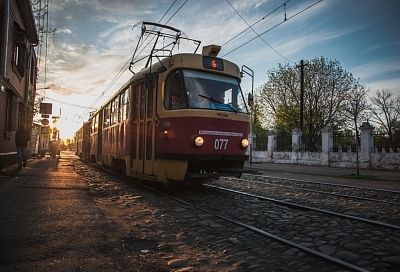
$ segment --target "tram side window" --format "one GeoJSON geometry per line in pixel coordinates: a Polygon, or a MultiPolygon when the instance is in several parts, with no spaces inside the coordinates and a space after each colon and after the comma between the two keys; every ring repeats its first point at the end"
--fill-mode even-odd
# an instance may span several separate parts
{"type": "Polygon", "coordinates": [[[94,133],[96,131],[94,131],[95,117],[93,117],[92,120],[90,127],[90,134],[94,133]]]}
{"type": "Polygon", "coordinates": [[[108,127],[110,124],[110,104],[108,104],[104,109],[104,119],[103,117],[104,122],[103,123],[104,127],[108,127]]]}
{"type": "Polygon", "coordinates": [[[115,103],[115,109],[116,121],[117,123],[121,121],[122,117],[120,114],[121,101],[120,103],[120,101],[121,97],[120,95],[116,98],[115,103]]]}
{"type": "Polygon", "coordinates": [[[142,120],[145,116],[145,110],[146,94],[146,90],[143,85],[144,84],[140,84],[140,119],[142,120]]]}
{"type": "Polygon", "coordinates": [[[153,91],[154,89],[152,88],[147,90],[148,94],[147,103],[147,118],[152,118],[153,112],[153,91]]]}
{"type": "Polygon", "coordinates": [[[112,119],[112,125],[116,124],[120,121],[119,116],[119,96],[117,96],[114,100],[112,104],[113,105],[112,110],[113,111],[112,114],[113,114],[112,119]]]}
{"type": "Polygon", "coordinates": [[[128,92],[129,91],[125,90],[121,93],[120,100],[120,117],[121,121],[126,120],[128,117],[129,107],[128,92]]]}
{"type": "Polygon", "coordinates": [[[110,105],[110,125],[113,125],[117,123],[118,121],[118,104],[116,99],[112,101],[110,105]]]}
{"type": "Polygon", "coordinates": [[[138,107],[137,105],[138,103],[138,90],[139,90],[138,86],[134,86],[132,85],[132,116],[133,120],[137,120],[137,115],[138,115],[137,111],[138,107]]]}
{"type": "Polygon", "coordinates": [[[94,130],[94,132],[98,132],[98,128],[99,116],[100,115],[96,114],[94,120],[93,124],[94,130]]]}
{"type": "Polygon", "coordinates": [[[187,108],[187,96],[185,92],[184,87],[182,76],[182,73],[179,71],[175,71],[169,75],[166,81],[166,87],[165,94],[164,105],[166,109],[178,109],[187,108]]]}
{"type": "Polygon", "coordinates": [[[114,105],[113,101],[111,101],[110,106],[110,114],[109,112],[110,116],[110,126],[113,125],[114,109],[114,105]]]}

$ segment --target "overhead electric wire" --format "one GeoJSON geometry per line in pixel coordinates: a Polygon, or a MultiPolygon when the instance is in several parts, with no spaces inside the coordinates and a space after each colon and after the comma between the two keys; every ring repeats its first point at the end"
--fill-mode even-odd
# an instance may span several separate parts
{"type": "Polygon", "coordinates": [[[70,106],[79,108],[88,109],[95,109],[92,107],[82,106],[80,105],[69,103],[55,99],[47,97],[47,101],[48,100],[55,102],[61,103],[61,104],[70,106]]]}
{"type": "Polygon", "coordinates": [[[165,24],[169,23],[169,22],[182,8],[189,0],[185,0],[185,1],[175,12],[167,21],[165,24]]]}
{"type": "MultiPolygon", "coordinates": [[[[129,64],[131,61],[132,56],[131,55],[111,81],[105,88],[99,96],[90,106],[90,108],[93,108],[100,100],[104,95],[118,79],[122,76],[123,72],[127,69],[129,64]]],[[[175,0],[169,7],[167,10],[159,20],[158,22],[159,24],[162,20],[168,13],[176,3],[179,0],[175,0]]],[[[168,23],[179,11],[188,1],[189,0],[186,0],[177,10],[168,20],[166,23],[168,23]]],[[[139,55],[145,50],[152,40],[152,38],[142,49],[139,53],[138,55],[139,55]]],[[[143,40],[142,44],[145,42],[148,37],[147,37],[143,40]]],[[[89,112],[87,111],[82,115],[85,115],[89,112]]],[[[139,45],[140,49],[141,45],[139,45]]],[[[155,28],[154,26],[153,31],[155,28]]]]}
{"type": "Polygon", "coordinates": [[[273,10],[267,14],[265,15],[261,18],[242,31],[238,33],[238,34],[231,38],[227,41],[220,46],[222,47],[229,43],[241,35],[252,27],[254,26],[269,16],[282,7],[291,0],[288,0],[284,2],[284,3],[277,7],[273,10]]]}
{"type": "MultiPolygon", "coordinates": [[[[286,22],[291,19],[302,13],[311,8],[317,4],[323,1],[324,0],[318,0],[318,1],[309,6],[305,8],[293,15],[287,18],[281,22],[268,29],[260,34],[261,35],[262,35],[274,29],[285,22],[286,22]]],[[[259,37],[257,36],[240,45],[223,55],[222,57],[224,57],[239,49],[245,45],[246,45],[259,37]]]]}
{"type": "Polygon", "coordinates": [[[296,63],[295,62],[291,60],[284,56],[273,47],[263,38],[257,33],[254,29],[240,14],[232,5],[228,0],[225,0],[237,14],[248,26],[257,36],[258,37],[269,47],[276,53],[283,58],[288,61],[292,63],[296,63]]]}

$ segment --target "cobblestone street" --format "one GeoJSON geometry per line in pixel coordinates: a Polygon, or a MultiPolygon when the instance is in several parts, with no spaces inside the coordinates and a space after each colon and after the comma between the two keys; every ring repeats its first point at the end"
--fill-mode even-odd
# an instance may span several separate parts
{"type": "MultiPolygon", "coordinates": [[[[220,219],[144,189],[122,178],[104,172],[78,160],[72,153],[63,153],[61,159],[48,157],[30,161],[27,167],[21,170],[10,168],[0,176],[0,254],[0,271],[7,271],[316,271],[348,271],[339,266],[316,258],[294,248],[288,247],[220,219]]],[[[356,258],[352,251],[359,251],[363,254],[369,254],[367,249],[354,248],[356,244],[346,243],[344,251],[336,254],[349,261],[356,258]]],[[[317,246],[326,254],[332,254],[335,250],[338,236],[332,235],[332,241],[317,239],[317,246]]],[[[291,218],[271,210],[270,215],[276,222],[285,221],[290,224],[291,218]]],[[[396,256],[386,258],[387,264],[381,264],[381,269],[372,271],[385,271],[398,261],[396,256]]],[[[313,231],[303,244],[307,245],[319,235],[324,235],[325,231],[313,231]]],[[[206,195],[200,192],[194,194],[200,199],[215,198],[211,192],[206,195]]],[[[260,201],[250,201],[249,207],[262,207],[260,201]]],[[[312,226],[306,228],[304,233],[310,233],[312,226]]],[[[312,217],[304,215],[304,220],[309,221],[312,217]]],[[[254,218],[262,217],[257,211],[254,218]]],[[[288,232],[289,236],[294,234],[294,230],[288,232]]],[[[192,193],[182,192],[190,197],[192,193]]],[[[358,231],[358,238],[362,231],[358,231]]]]}

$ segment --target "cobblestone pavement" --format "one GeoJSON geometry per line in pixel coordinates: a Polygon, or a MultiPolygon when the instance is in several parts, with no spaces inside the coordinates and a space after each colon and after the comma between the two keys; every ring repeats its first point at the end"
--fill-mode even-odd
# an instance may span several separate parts
{"type": "MultiPolygon", "coordinates": [[[[290,248],[228,223],[167,198],[159,196],[121,178],[106,173],[62,153],[62,158],[46,158],[30,161],[26,169],[5,171],[0,177],[0,271],[250,271],[317,271],[347,271],[340,267],[314,258],[296,249],[290,248]]],[[[330,250],[328,241],[324,250],[330,250]]],[[[277,212],[276,221],[281,217],[277,212]]],[[[290,217],[286,221],[290,225],[290,217]]]]}

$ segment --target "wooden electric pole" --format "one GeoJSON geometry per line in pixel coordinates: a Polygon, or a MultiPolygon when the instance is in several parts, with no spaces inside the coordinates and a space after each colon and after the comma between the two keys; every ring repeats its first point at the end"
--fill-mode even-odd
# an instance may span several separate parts
{"type": "Polygon", "coordinates": [[[304,67],[308,64],[304,64],[304,60],[301,60],[299,65],[296,67],[300,67],[300,106],[300,119],[299,123],[301,131],[303,132],[304,122],[304,67]]]}

